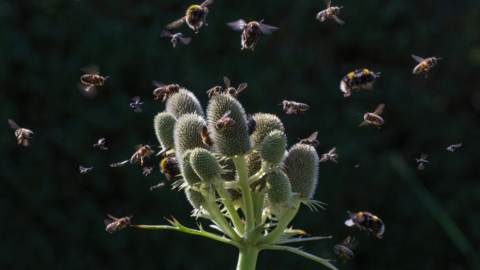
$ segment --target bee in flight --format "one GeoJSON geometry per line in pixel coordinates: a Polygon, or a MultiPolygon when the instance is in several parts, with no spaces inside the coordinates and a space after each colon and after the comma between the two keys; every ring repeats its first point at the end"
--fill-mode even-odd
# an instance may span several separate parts
{"type": "Polygon", "coordinates": [[[151,187],[150,190],[157,189],[155,188],[160,188],[164,186],[165,186],[165,182],[161,182],[163,183],[160,183],[156,185],[151,187]]]}
{"type": "Polygon", "coordinates": [[[143,105],[143,102],[138,102],[140,101],[140,97],[137,96],[132,98],[132,101],[135,101],[129,105],[131,106],[129,107],[134,108],[134,112],[139,113],[143,111],[139,108],[143,105]]]}
{"type": "Polygon", "coordinates": [[[283,110],[287,110],[286,114],[291,114],[299,112],[300,113],[305,114],[305,111],[309,109],[309,107],[307,104],[284,100],[280,105],[283,105],[283,110]]]}
{"type": "Polygon", "coordinates": [[[148,176],[151,172],[152,174],[153,169],[155,166],[151,167],[143,167],[143,175],[146,176],[148,176]]]}
{"type": "Polygon", "coordinates": [[[178,93],[179,91],[180,86],[178,84],[174,84],[166,85],[160,82],[158,82],[154,80],[153,83],[157,88],[153,91],[153,93],[156,97],[155,100],[159,99],[162,94],[164,96],[162,101],[163,103],[166,99],[167,98],[171,96],[175,93],[178,93]]]}
{"type": "Polygon", "coordinates": [[[95,65],[92,65],[79,69],[87,74],[83,75],[80,79],[81,81],[82,82],[77,84],[79,89],[82,93],[84,93],[89,96],[92,96],[96,94],[96,86],[103,86],[105,82],[108,77],[103,77],[99,75],[99,70],[100,70],[99,66],[95,65]]]}
{"type": "Polygon", "coordinates": [[[416,159],[417,163],[420,163],[418,167],[416,168],[419,170],[423,170],[425,169],[424,164],[424,163],[429,164],[429,162],[425,159],[429,156],[427,154],[423,154],[423,152],[420,157],[420,159],[416,159]]]}
{"type": "Polygon", "coordinates": [[[108,149],[107,147],[104,147],[105,142],[105,138],[102,138],[98,140],[98,143],[94,144],[93,147],[98,147],[99,149],[104,151],[108,149]]]}
{"type": "Polygon", "coordinates": [[[213,145],[213,141],[210,136],[209,134],[208,128],[206,124],[205,124],[201,126],[199,132],[201,136],[202,140],[204,144],[210,147],[213,145]]]}
{"type": "Polygon", "coordinates": [[[348,212],[350,217],[350,219],[345,222],[345,226],[346,225],[350,227],[357,225],[362,231],[362,229],[366,231],[370,231],[376,236],[381,239],[383,236],[385,230],[385,226],[382,220],[376,216],[370,213],[366,212],[352,213],[348,212]]]}
{"type": "Polygon", "coordinates": [[[29,141],[27,140],[33,138],[34,134],[32,131],[24,128],[20,128],[13,120],[9,119],[8,118],[8,122],[10,126],[14,131],[15,129],[15,135],[18,141],[18,144],[22,144],[25,146],[29,146],[29,141]]]}
{"type": "Polygon", "coordinates": [[[222,92],[222,87],[220,86],[216,86],[211,89],[207,91],[207,94],[210,99],[214,96],[218,94],[221,94],[222,92]]]}
{"type": "Polygon", "coordinates": [[[170,154],[169,156],[164,158],[160,163],[160,170],[166,177],[169,182],[170,180],[171,179],[179,179],[180,170],[179,169],[179,165],[174,154],[170,154]]]}
{"type": "Polygon", "coordinates": [[[149,156],[153,154],[155,152],[149,147],[151,146],[147,145],[143,146],[142,144],[135,146],[136,151],[131,158],[130,161],[131,164],[136,163],[139,161],[140,161],[140,165],[143,166],[143,159],[146,157],[150,158],[149,156]]]}
{"type": "Polygon", "coordinates": [[[85,174],[89,172],[94,168],[92,167],[90,168],[86,168],[80,165],[79,168],[81,174],[85,174]]]}
{"type": "Polygon", "coordinates": [[[168,29],[175,28],[181,26],[185,21],[189,27],[194,30],[196,35],[198,33],[198,29],[202,27],[202,25],[208,26],[205,20],[209,10],[206,6],[214,2],[212,0],[206,0],[200,5],[194,5],[190,6],[186,13],[186,15],[180,19],[173,22],[164,27],[168,29]]]}
{"type": "Polygon", "coordinates": [[[462,143],[460,143],[458,144],[452,145],[446,148],[448,151],[454,152],[454,150],[460,148],[462,145],[462,143]]]}
{"type": "Polygon", "coordinates": [[[326,20],[327,18],[331,18],[341,25],[346,24],[336,16],[340,14],[340,9],[344,7],[332,7],[330,6],[331,2],[331,0],[324,0],[325,4],[327,5],[327,9],[326,9],[322,11],[317,14],[316,19],[320,20],[320,22],[322,22],[326,20]]]}
{"type": "Polygon", "coordinates": [[[419,63],[415,68],[414,67],[413,74],[417,74],[423,72],[424,72],[425,76],[426,79],[428,75],[428,71],[432,68],[437,64],[437,60],[441,59],[442,58],[429,57],[431,58],[424,59],[420,57],[414,55],[410,55],[419,63]]]}
{"type": "Polygon", "coordinates": [[[230,87],[230,80],[226,77],[224,75],[224,82],[226,86],[225,94],[230,94],[232,97],[237,98],[238,94],[247,87],[247,83],[244,83],[240,84],[237,90],[233,87],[230,87]]]}
{"type": "Polygon", "coordinates": [[[317,147],[319,144],[320,143],[316,140],[318,133],[317,131],[312,134],[312,135],[305,139],[298,140],[300,140],[300,144],[305,144],[310,145],[314,147],[317,147]]]}
{"type": "Polygon", "coordinates": [[[372,90],[372,86],[376,78],[380,76],[380,72],[376,73],[367,69],[361,70],[356,70],[347,74],[340,82],[340,90],[344,93],[344,97],[350,97],[352,89],[357,89],[357,92],[360,88],[372,90]]]}
{"type": "Polygon", "coordinates": [[[247,117],[247,122],[248,132],[249,136],[253,134],[257,127],[257,121],[253,118],[251,114],[248,114],[247,117]]]}
{"type": "Polygon", "coordinates": [[[236,125],[236,123],[232,118],[228,117],[231,113],[231,112],[229,109],[228,111],[224,113],[222,117],[215,123],[215,130],[219,131],[223,131],[229,127],[235,127],[236,125]]]}
{"type": "Polygon", "coordinates": [[[252,21],[247,24],[243,19],[226,24],[236,31],[242,31],[241,40],[241,46],[242,46],[241,50],[246,49],[252,49],[254,52],[254,48],[258,41],[262,33],[268,35],[279,29],[278,27],[274,27],[263,23],[264,20],[259,21],[261,22],[252,21]]]}
{"type": "Polygon", "coordinates": [[[110,164],[111,167],[122,167],[127,163],[128,163],[129,160],[127,160],[117,163],[110,164]]]}
{"type": "Polygon", "coordinates": [[[352,259],[354,258],[354,254],[349,247],[352,245],[349,243],[354,241],[354,238],[351,242],[350,239],[350,237],[348,237],[341,243],[343,244],[338,244],[334,246],[334,252],[339,255],[339,256],[343,261],[345,264],[348,259],[352,259]]]}
{"type": "Polygon", "coordinates": [[[174,49],[178,41],[182,42],[183,44],[187,45],[191,42],[191,38],[189,37],[184,38],[182,33],[171,34],[169,31],[163,30],[162,31],[160,36],[163,37],[171,37],[171,41],[173,44],[174,49]]]}
{"type": "Polygon", "coordinates": [[[336,147],[335,147],[332,149],[327,153],[322,155],[321,160],[320,158],[319,162],[324,162],[330,160],[336,163],[338,163],[339,162],[335,160],[339,157],[338,156],[336,153],[335,155],[336,147]]]}
{"type": "Polygon", "coordinates": [[[130,225],[130,219],[134,216],[127,216],[119,219],[109,214],[108,215],[109,219],[105,219],[104,222],[106,226],[106,231],[113,233],[119,231],[124,228],[130,225]]]}
{"type": "Polygon", "coordinates": [[[380,130],[380,125],[384,125],[384,121],[379,115],[382,113],[385,106],[384,104],[381,104],[377,106],[376,110],[372,113],[367,112],[367,113],[364,114],[364,121],[358,126],[364,126],[368,124],[371,124],[377,126],[380,130]]]}

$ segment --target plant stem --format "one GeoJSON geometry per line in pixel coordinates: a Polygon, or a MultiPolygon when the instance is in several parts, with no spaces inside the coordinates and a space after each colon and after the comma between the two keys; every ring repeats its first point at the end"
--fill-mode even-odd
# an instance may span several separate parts
{"type": "Polygon", "coordinates": [[[289,224],[290,222],[295,216],[300,206],[300,202],[297,200],[295,203],[294,208],[289,209],[285,215],[278,223],[275,229],[270,233],[262,238],[261,242],[265,244],[270,244],[272,243],[281,236],[286,228],[289,224]]]}
{"type": "Polygon", "coordinates": [[[254,206],[254,216],[256,223],[257,226],[262,223],[263,223],[263,218],[262,218],[264,202],[265,194],[265,192],[259,191],[258,192],[258,188],[252,195],[254,206]]]}
{"type": "Polygon", "coordinates": [[[267,162],[263,161],[262,164],[261,169],[254,175],[249,178],[249,184],[252,184],[263,176],[269,170],[269,166],[267,162]]]}
{"type": "Polygon", "coordinates": [[[331,260],[326,260],[300,250],[300,248],[283,246],[269,245],[260,245],[257,247],[261,249],[260,250],[268,249],[273,250],[283,250],[291,252],[302,256],[320,263],[332,269],[337,270],[337,268],[333,266],[333,265],[328,262],[331,260]]]}
{"type": "Polygon", "coordinates": [[[231,219],[232,220],[236,230],[237,230],[238,234],[243,235],[244,233],[244,227],[239,215],[232,203],[230,199],[230,198],[221,185],[221,183],[219,183],[217,190],[217,191],[221,198],[225,206],[226,207],[231,219]]]}
{"type": "Polygon", "coordinates": [[[246,246],[248,247],[240,248],[239,251],[239,257],[237,266],[236,270],[255,270],[258,254],[261,251],[257,248],[252,246],[246,246]]]}
{"type": "Polygon", "coordinates": [[[246,221],[246,230],[249,231],[253,228],[255,223],[254,216],[254,212],[253,205],[248,176],[246,164],[245,160],[245,156],[241,155],[242,156],[233,157],[232,159],[234,162],[239,178],[239,185],[242,192],[243,199],[245,208],[244,207],[245,212],[244,213],[246,221]]]}

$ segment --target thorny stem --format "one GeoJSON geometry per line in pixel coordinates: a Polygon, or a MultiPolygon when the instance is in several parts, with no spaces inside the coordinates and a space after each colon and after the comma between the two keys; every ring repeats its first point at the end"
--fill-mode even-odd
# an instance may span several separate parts
{"type": "Polygon", "coordinates": [[[266,161],[262,161],[262,165],[260,170],[254,175],[249,178],[249,183],[250,185],[257,181],[259,179],[266,173],[268,172],[270,166],[269,165],[266,161]]]}
{"type": "Polygon", "coordinates": [[[245,156],[242,155],[231,158],[234,162],[239,178],[238,183],[239,181],[239,186],[242,192],[243,199],[244,203],[244,208],[245,212],[244,213],[246,221],[246,230],[249,231],[253,228],[255,223],[254,218],[254,214],[252,198],[248,179],[247,166],[246,168],[245,156]]]}
{"type": "Polygon", "coordinates": [[[231,201],[230,198],[221,185],[220,181],[217,178],[217,192],[220,196],[224,204],[237,231],[239,235],[243,235],[244,233],[244,227],[239,215],[231,201]]]}
{"type": "Polygon", "coordinates": [[[262,238],[261,242],[265,244],[271,244],[282,235],[285,229],[286,229],[290,222],[295,216],[300,206],[300,202],[299,201],[295,201],[294,207],[287,210],[287,212],[284,217],[280,220],[275,229],[270,233],[262,238]]]}

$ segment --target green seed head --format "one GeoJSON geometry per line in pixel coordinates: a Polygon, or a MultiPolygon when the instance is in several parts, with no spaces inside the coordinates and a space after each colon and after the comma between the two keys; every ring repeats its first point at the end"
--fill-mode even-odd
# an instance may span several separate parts
{"type": "Polygon", "coordinates": [[[187,198],[190,203],[194,208],[196,210],[200,210],[205,202],[205,200],[203,196],[200,192],[190,189],[186,189],[185,193],[186,193],[187,198]]]}
{"type": "Polygon", "coordinates": [[[169,113],[163,112],[156,115],[154,119],[154,126],[157,137],[162,147],[162,151],[174,147],[174,141],[173,137],[174,131],[174,127],[176,123],[176,119],[169,113]]]}
{"type": "Polygon", "coordinates": [[[190,162],[193,168],[197,175],[201,178],[204,183],[209,183],[213,180],[215,176],[219,175],[221,173],[222,169],[217,160],[210,152],[202,148],[197,148],[192,151],[190,158],[190,162]]]}
{"type": "Polygon", "coordinates": [[[284,163],[285,172],[289,179],[292,187],[292,191],[299,194],[301,199],[305,199],[307,200],[312,199],[317,185],[319,168],[318,164],[319,162],[319,158],[315,148],[309,145],[297,143],[290,149],[284,163]]]}
{"type": "Polygon", "coordinates": [[[252,134],[251,138],[255,146],[259,145],[264,141],[265,137],[273,131],[278,130],[284,133],[284,128],[283,124],[277,116],[272,114],[260,113],[256,113],[258,114],[253,115],[253,119],[257,122],[256,130],[252,134]]]}
{"type": "Polygon", "coordinates": [[[174,142],[176,155],[181,164],[181,158],[184,152],[190,149],[201,148],[209,149],[203,142],[199,132],[200,129],[205,123],[204,119],[200,116],[196,114],[186,114],[180,117],[177,122],[174,129],[174,142]]]}
{"type": "Polygon", "coordinates": [[[201,104],[193,93],[183,88],[181,88],[178,93],[173,94],[167,101],[166,106],[166,111],[172,115],[178,120],[182,115],[191,113],[195,113],[205,119],[205,116],[201,104]]]}
{"type": "Polygon", "coordinates": [[[196,173],[191,165],[190,161],[192,150],[187,150],[182,156],[180,164],[180,166],[183,177],[190,187],[202,181],[201,180],[200,178],[196,173]]]}
{"type": "Polygon", "coordinates": [[[268,134],[265,138],[260,149],[260,155],[262,159],[270,163],[275,166],[279,164],[283,159],[286,148],[287,140],[285,135],[279,130],[275,130],[268,134]]]}
{"type": "Polygon", "coordinates": [[[291,185],[287,176],[285,173],[278,170],[270,170],[267,176],[267,193],[269,202],[273,204],[288,204],[291,200],[291,194],[292,192],[291,185]]]}
{"type": "Polygon", "coordinates": [[[211,133],[211,137],[214,143],[216,150],[221,154],[229,157],[246,153],[251,149],[251,142],[248,133],[247,121],[244,109],[239,102],[228,94],[221,94],[219,95],[215,95],[210,101],[207,112],[211,133]],[[223,130],[216,130],[215,127],[217,121],[229,110],[231,111],[229,117],[235,121],[236,125],[232,127],[228,127],[223,130]]]}

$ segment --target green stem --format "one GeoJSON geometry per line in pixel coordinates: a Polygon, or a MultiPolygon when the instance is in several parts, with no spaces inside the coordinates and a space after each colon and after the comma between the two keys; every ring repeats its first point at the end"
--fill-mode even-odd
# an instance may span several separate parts
{"type": "Polygon", "coordinates": [[[263,218],[262,218],[264,202],[265,194],[265,192],[259,191],[258,192],[259,187],[258,186],[256,192],[253,193],[252,198],[253,196],[254,210],[254,216],[256,223],[257,226],[262,223],[263,223],[263,218]]]}
{"type": "Polygon", "coordinates": [[[269,245],[258,245],[258,248],[261,250],[267,249],[272,250],[282,250],[291,252],[302,256],[320,263],[332,269],[337,270],[333,265],[328,262],[331,260],[326,260],[321,258],[305,252],[301,250],[299,249],[301,248],[283,246],[269,245]]]}
{"type": "Polygon", "coordinates": [[[249,178],[249,183],[250,185],[257,181],[259,179],[269,170],[269,166],[267,162],[263,161],[262,160],[262,165],[260,170],[254,175],[249,178]]]}
{"type": "Polygon", "coordinates": [[[299,201],[295,201],[295,203],[294,208],[289,209],[285,215],[279,222],[274,230],[270,233],[262,238],[261,242],[265,244],[271,244],[282,235],[287,227],[291,221],[295,216],[300,206],[300,202],[299,201]]]}
{"type": "Polygon", "coordinates": [[[217,185],[217,191],[221,198],[228,212],[231,219],[232,220],[236,230],[237,230],[238,234],[243,235],[244,233],[244,227],[239,215],[230,199],[230,198],[221,185],[220,181],[218,181],[216,187],[217,185]]]}
{"type": "Polygon", "coordinates": [[[252,246],[247,246],[247,247],[239,249],[239,257],[237,266],[236,270],[255,270],[258,254],[261,251],[257,248],[252,246]]]}
{"type": "Polygon", "coordinates": [[[244,207],[245,212],[244,213],[246,221],[246,231],[253,229],[255,223],[254,216],[254,212],[252,199],[248,177],[247,169],[245,160],[245,156],[241,156],[233,157],[232,159],[234,162],[239,178],[239,185],[241,190],[245,208],[244,207]]]}

